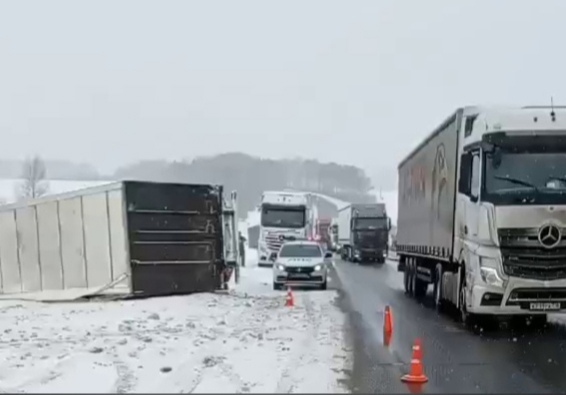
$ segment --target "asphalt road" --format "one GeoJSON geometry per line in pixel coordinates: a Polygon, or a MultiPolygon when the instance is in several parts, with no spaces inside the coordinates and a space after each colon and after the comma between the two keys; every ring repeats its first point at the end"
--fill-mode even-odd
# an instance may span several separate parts
{"type": "Polygon", "coordinates": [[[469,331],[450,316],[437,314],[433,309],[431,297],[420,303],[406,296],[403,291],[402,274],[396,271],[396,262],[389,261],[383,265],[364,266],[338,260],[333,275],[333,287],[340,289],[342,297],[341,304],[349,316],[349,331],[354,351],[354,364],[351,380],[352,392],[360,393],[566,393],[566,332],[562,325],[552,325],[542,332],[524,331],[517,333],[504,328],[479,334],[469,331]],[[416,338],[421,338],[423,349],[423,363],[429,382],[422,386],[410,387],[400,382],[400,377],[407,372],[412,354],[412,345],[416,338]],[[383,327],[384,309],[387,304],[393,311],[394,329],[389,346],[383,344],[383,327]]]}

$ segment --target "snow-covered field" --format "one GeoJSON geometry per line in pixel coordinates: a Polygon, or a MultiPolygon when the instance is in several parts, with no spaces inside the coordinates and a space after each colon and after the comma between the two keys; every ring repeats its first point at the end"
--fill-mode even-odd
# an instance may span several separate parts
{"type": "Polygon", "coordinates": [[[250,392],[254,393],[347,392],[343,384],[346,370],[350,368],[350,357],[343,338],[344,316],[334,304],[335,291],[295,291],[295,308],[284,307],[285,292],[271,290],[271,271],[255,267],[254,250],[249,250],[247,267],[242,270],[240,283],[226,294],[203,294],[132,301],[40,304],[0,301],[0,392],[95,393],[137,392],[154,393],[233,393],[250,392]]]}

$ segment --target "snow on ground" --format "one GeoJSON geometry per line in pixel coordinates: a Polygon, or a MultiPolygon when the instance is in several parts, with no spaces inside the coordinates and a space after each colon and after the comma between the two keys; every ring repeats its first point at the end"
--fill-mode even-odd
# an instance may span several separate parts
{"type": "Polygon", "coordinates": [[[345,392],[343,385],[344,371],[350,367],[349,351],[345,347],[342,330],[345,317],[334,304],[335,291],[295,291],[295,308],[284,307],[285,292],[271,290],[271,270],[255,267],[254,250],[247,253],[248,263],[241,273],[241,283],[226,294],[202,294],[131,301],[67,303],[0,302],[1,342],[3,346],[0,351],[0,392],[89,393],[143,392],[147,393],[188,392],[202,393],[345,392]]]}

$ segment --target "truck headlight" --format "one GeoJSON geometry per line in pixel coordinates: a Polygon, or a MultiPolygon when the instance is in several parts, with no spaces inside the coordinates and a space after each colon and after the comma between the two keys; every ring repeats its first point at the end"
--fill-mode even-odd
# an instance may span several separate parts
{"type": "Polygon", "coordinates": [[[322,266],[323,265],[319,264],[314,267],[314,271],[320,271],[322,270],[322,266]]]}
{"type": "Polygon", "coordinates": [[[279,271],[285,271],[285,266],[281,264],[277,264],[276,266],[279,271]]]}
{"type": "Polygon", "coordinates": [[[486,284],[498,287],[504,287],[504,282],[499,276],[496,269],[487,267],[480,267],[480,274],[482,279],[486,284]]]}

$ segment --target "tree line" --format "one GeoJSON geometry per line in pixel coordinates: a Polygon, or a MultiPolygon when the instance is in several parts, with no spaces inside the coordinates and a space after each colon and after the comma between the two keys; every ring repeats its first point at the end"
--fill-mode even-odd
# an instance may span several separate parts
{"type": "MultiPolygon", "coordinates": [[[[240,213],[243,217],[258,205],[261,193],[266,190],[276,190],[289,189],[314,192],[351,202],[373,202],[376,198],[368,192],[372,189],[371,180],[362,169],[354,166],[334,163],[321,163],[315,160],[293,159],[276,160],[264,159],[241,153],[227,153],[208,157],[200,157],[190,161],[169,161],[157,160],[137,162],[120,168],[107,179],[118,180],[135,180],[222,184],[226,191],[237,190],[240,213]]],[[[21,196],[28,198],[39,197],[48,190],[47,179],[55,178],[47,162],[35,156],[24,161],[16,178],[23,178],[21,196]]],[[[319,208],[321,215],[332,216],[336,215],[334,206],[319,200],[319,208]]],[[[98,176],[89,179],[106,179],[98,176]]]]}
{"type": "MultiPolygon", "coordinates": [[[[240,215],[244,216],[258,206],[262,191],[290,189],[320,193],[345,201],[374,202],[376,198],[368,192],[372,189],[372,183],[363,170],[354,166],[331,163],[321,163],[314,160],[292,159],[278,160],[264,159],[241,153],[227,153],[214,156],[197,158],[191,161],[172,162],[158,161],[141,162],[118,169],[115,175],[118,179],[164,180],[173,182],[214,183],[223,185],[227,191],[236,190],[238,194],[238,200],[240,215]]],[[[321,204],[323,215],[334,215],[334,206],[326,204],[321,204]]]]}

